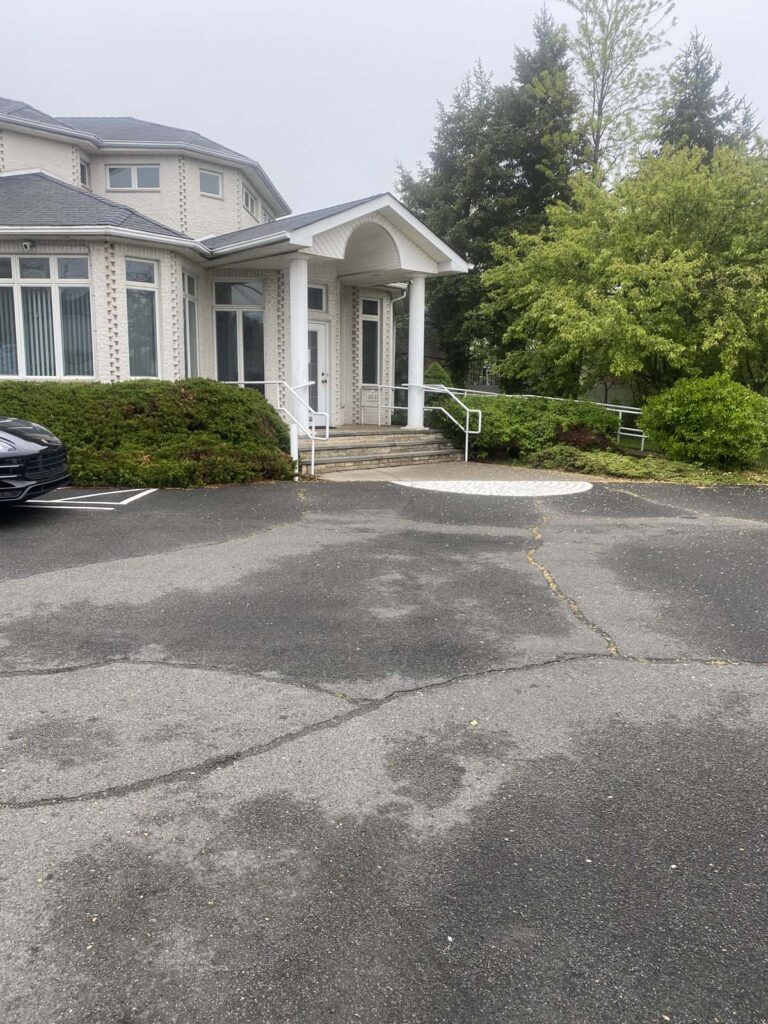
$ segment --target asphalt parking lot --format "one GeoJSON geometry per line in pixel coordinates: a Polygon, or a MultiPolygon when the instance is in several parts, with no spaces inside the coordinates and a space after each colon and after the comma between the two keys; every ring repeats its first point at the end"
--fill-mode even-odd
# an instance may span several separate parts
{"type": "Polygon", "coordinates": [[[502,1024],[764,1024],[768,1019],[768,674],[767,491],[599,483],[585,493],[539,498],[443,493],[379,482],[265,485],[139,495],[65,491],[48,496],[56,502],[0,512],[3,595],[0,630],[0,1019],[6,1024],[327,1024],[502,1024]]]}

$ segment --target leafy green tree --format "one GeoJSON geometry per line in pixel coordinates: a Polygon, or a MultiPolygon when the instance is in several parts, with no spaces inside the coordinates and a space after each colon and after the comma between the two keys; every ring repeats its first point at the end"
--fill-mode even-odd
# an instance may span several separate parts
{"type": "Polygon", "coordinates": [[[508,352],[500,366],[507,385],[560,396],[576,396],[612,377],[633,384],[640,398],[659,392],[683,377],[710,376],[719,371],[759,392],[768,393],[768,161],[762,156],[720,147],[709,162],[703,150],[667,150],[643,160],[637,172],[608,191],[584,174],[575,181],[572,207],[559,204],[551,209],[547,226],[538,236],[515,234],[511,245],[497,248],[498,265],[484,273],[490,314],[505,321],[504,343],[508,352]]]}
{"type": "Polygon", "coordinates": [[[483,296],[481,274],[493,261],[492,243],[507,239],[511,227],[534,231],[543,224],[547,203],[569,197],[569,179],[579,161],[579,137],[574,127],[579,102],[570,77],[567,35],[544,11],[534,22],[534,49],[515,51],[515,81],[496,88],[479,62],[456,91],[449,108],[439,104],[436,129],[428,165],[413,173],[400,169],[399,192],[406,205],[472,264],[469,275],[430,282],[427,297],[431,348],[444,350],[455,380],[464,380],[473,343],[494,333],[494,325],[479,311],[483,296]]]}
{"type": "Polygon", "coordinates": [[[664,95],[656,121],[656,134],[659,145],[683,146],[688,145],[704,149],[710,159],[718,145],[749,145],[755,141],[756,129],[754,112],[746,100],[735,98],[728,87],[716,91],[722,72],[722,65],[716,61],[712,48],[699,32],[695,31],[672,65],[669,83],[664,95]]]}
{"type": "Polygon", "coordinates": [[[579,68],[589,146],[589,160],[595,177],[612,173],[625,162],[633,147],[645,139],[660,81],[660,73],[647,60],[667,45],[666,34],[674,24],[674,0],[564,0],[578,15],[577,27],[572,43],[579,68]]]}

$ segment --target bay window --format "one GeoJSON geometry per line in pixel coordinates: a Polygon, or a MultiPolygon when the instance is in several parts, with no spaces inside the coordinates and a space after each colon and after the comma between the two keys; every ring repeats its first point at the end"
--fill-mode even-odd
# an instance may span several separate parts
{"type": "Polygon", "coordinates": [[[2,256],[0,260],[0,376],[52,378],[71,377],[92,377],[94,372],[88,259],[84,256],[2,256]]]}

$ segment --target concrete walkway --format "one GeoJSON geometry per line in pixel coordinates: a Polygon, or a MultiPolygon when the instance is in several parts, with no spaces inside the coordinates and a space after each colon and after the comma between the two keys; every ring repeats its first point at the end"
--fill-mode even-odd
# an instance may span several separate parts
{"type": "Polygon", "coordinates": [[[436,462],[405,466],[384,467],[377,469],[353,470],[325,473],[321,479],[337,482],[383,481],[395,483],[430,480],[441,481],[446,480],[469,481],[506,481],[564,479],[602,479],[579,474],[546,470],[514,465],[490,464],[475,462],[452,462],[440,463],[436,462]]]}

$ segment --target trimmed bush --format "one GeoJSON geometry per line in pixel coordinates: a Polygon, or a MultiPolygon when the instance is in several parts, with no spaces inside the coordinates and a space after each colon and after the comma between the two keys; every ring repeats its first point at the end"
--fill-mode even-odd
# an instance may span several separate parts
{"type": "Polygon", "coordinates": [[[696,486],[706,486],[716,484],[745,485],[768,485],[768,474],[756,472],[744,473],[702,468],[684,462],[672,461],[662,457],[649,456],[640,458],[613,452],[591,451],[580,451],[572,447],[560,444],[543,449],[528,459],[528,464],[540,468],[583,473],[595,476],[616,477],[632,480],[690,484],[696,486]]]}
{"type": "Polygon", "coordinates": [[[294,467],[288,455],[288,431],[277,413],[258,392],[200,378],[180,381],[131,381],[112,384],[52,382],[0,381],[0,415],[21,417],[45,425],[67,444],[74,483],[85,485],[180,487],[291,478],[294,467]]]}
{"type": "Polygon", "coordinates": [[[424,383],[428,385],[443,385],[448,387],[452,387],[452,380],[450,375],[443,365],[437,362],[432,362],[426,368],[424,372],[424,383]]]}
{"type": "Polygon", "coordinates": [[[768,400],[746,387],[733,381],[725,375],[720,374],[707,378],[682,380],[666,391],[648,400],[643,410],[640,425],[648,434],[650,446],[665,453],[670,458],[722,469],[738,469],[755,465],[764,457],[768,448],[768,400]]]}
{"type": "MultiPolygon", "coordinates": [[[[544,399],[528,399],[511,396],[488,396],[470,395],[464,402],[471,408],[480,408],[483,414],[482,434],[470,438],[470,450],[473,456],[480,459],[495,457],[521,458],[526,459],[536,452],[553,445],[562,439],[586,448],[613,448],[617,427],[616,415],[589,403],[574,401],[548,401],[544,399]]],[[[464,435],[446,416],[441,416],[440,428],[458,444],[463,444],[464,435]]],[[[455,402],[447,406],[459,422],[464,422],[465,412],[455,402]]],[[[475,425],[476,417],[472,416],[471,426],[475,425]]]]}

